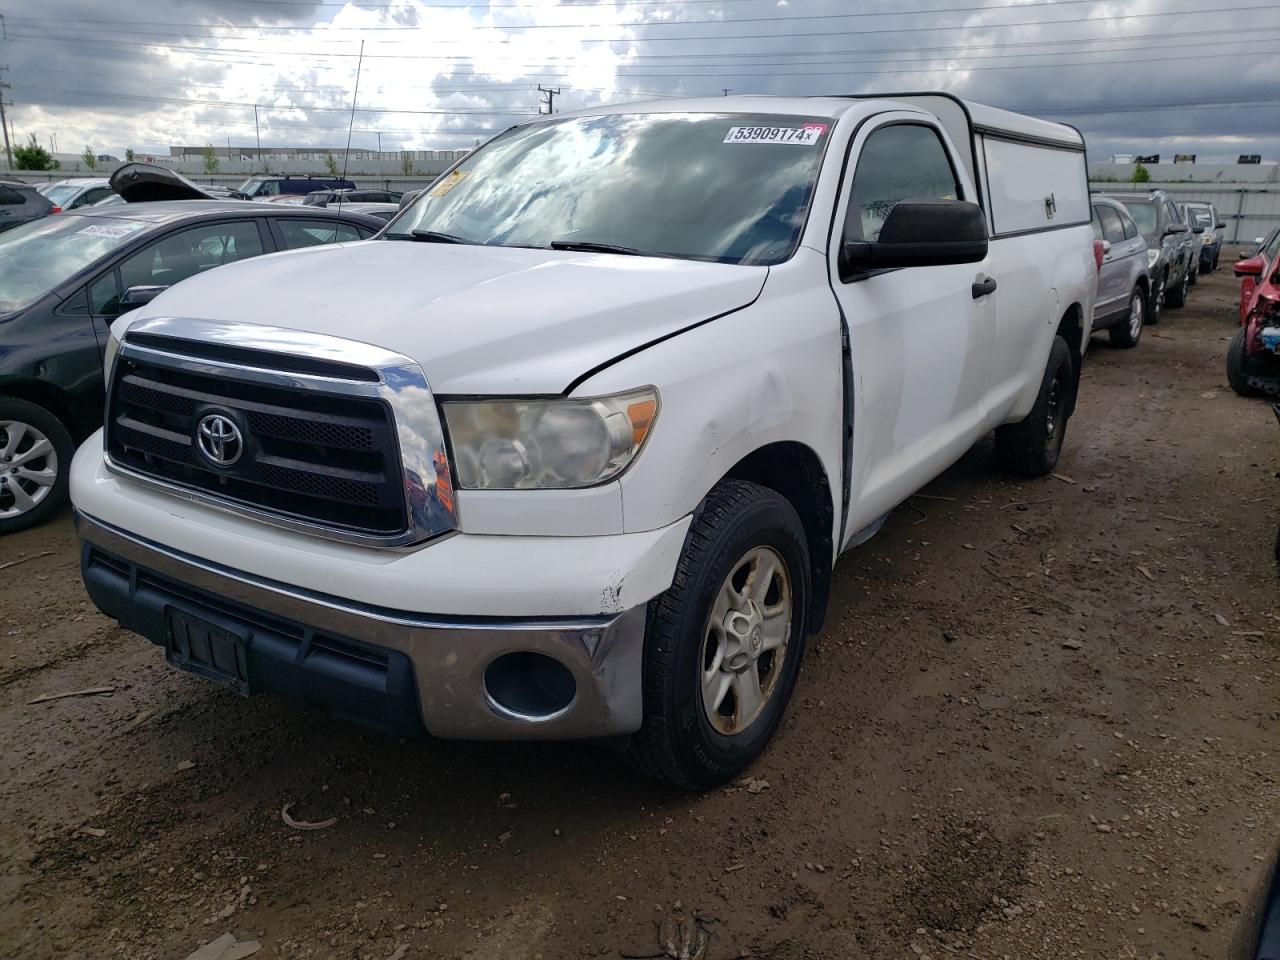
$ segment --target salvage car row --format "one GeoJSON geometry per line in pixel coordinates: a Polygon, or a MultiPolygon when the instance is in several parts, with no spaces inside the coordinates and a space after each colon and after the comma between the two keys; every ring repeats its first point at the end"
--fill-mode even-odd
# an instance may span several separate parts
{"type": "Polygon", "coordinates": [[[936,94],[887,97],[734,98],[607,107],[522,122],[466,156],[386,224],[339,208],[206,200],[198,186],[135,164],[112,177],[121,205],[83,208],[0,235],[0,431],[0,524],[31,525],[69,489],[83,543],[82,571],[90,597],[105,614],[161,646],[171,663],[244,694],[272,690],[396,735],[492,739],[584,738],[610,744],[641,772],[692,789],[733,779],[766,748],[791,698],[808,636],[821,628],[836,558],[876,534],[891,511],[994,430],[997,465],[1015,476],[1044,477],[1058,465],[1093,328],[1130,347],[1165,306],[1185,303],[1212,231],[1162,194],[1090,198],[1082,136],[1072,128],[936,94]]]}

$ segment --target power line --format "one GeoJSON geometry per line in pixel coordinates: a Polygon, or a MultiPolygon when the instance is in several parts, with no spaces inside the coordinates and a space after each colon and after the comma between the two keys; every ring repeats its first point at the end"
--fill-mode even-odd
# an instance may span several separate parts
{"type": "MultiPolygon", "coordinates": [[[[525,24],[481,25],[477,29],[511,30],[520,29],[558,29],[591,27],[700,25],[730,23],[799,21],[943,14],[948,13],[983,13],[995,10],[1110,3],[1114,0],[1029,0],[1023,3],[1000,3],[987,5],[825,14],[787,14],[769,17],[728,17],[697,19],[636,21],[631,23],[601,22],[558,24],[537,23],[525,24]]],[[[195,27],[203,29],[235,30],[308,31],[317,29],[317,25],[277,25],[256,23],[244,24],[46,17],[10,17],[16,23],[35,25],[72,23],[90,25],[116,25],[130,29],[146,27],[195,27]]],[[[363,32],[415,32],[422,28],[418,25],[345,26],[324,24],[324,31],[363,32]]],[[[470,11],[470,7],[453,7],[470,11]]],[[[1203,12],[1189,9],[1186,13],[1203,12]]]]}
{"type": "MultiPolygon", "coordinates": [[[[717,41],[745,39],[795,39],[812,37],[855,36],[944,32],[981,29],[986,30],[1057,26],[1081,23],[1097,23],[1179,16],[1246,12],[1276,9],[1272,3],[1194,10],[1149,12],[1101,17],[1085,17],[1050,20],[1013,21],[1006,23],[864,29],[858,30],[756,34],[733,34],[654,37],[600,37],[576,38],[578,43],[717,41]]],[[[426,42],[438,45],[510,44],[508,39],[469,39],[431,40],[426,42]]],[[[787,18],[744,18],[707,21],[715,24],[779,21],[787,18]]],[[[130,30],[131,35],[187,37],[185,33],[176,34],[141,30],[130,30]]],[[[531,27],[476,27],[472,29],[514,32],[531,27]]],[[[140,46],[161,46],[179,50],[179,45],[142,41],[127,45],[140,46]]],[[[12,39],[34,39],[55,40],[59,37],[42,37],[23,34],[10,34],[12,39]]],[[[328,57],[355,57],[354,53],[317,51],[321,55],[328,57]]],[[[589,24],[541,25],[565,29],[596,26],[589,24]]],[[[403,54],[367,54],[369,58],[406,58],[403,54]]],[[[242,51],[250,53],[278,53],[301,56],[301,51],[242,51]]],[[[627,28],[659,25],[659,21],[640,24],[606,25],[627,28]]],[[[232,39],[243,40],[248,38],[211,36],[207,39],[232,39]]],[[[211,48],[197,46],[196,50],[207,50],[211,48]]],[[[409,41],[419,45],[421,40],[409,41]]]]}

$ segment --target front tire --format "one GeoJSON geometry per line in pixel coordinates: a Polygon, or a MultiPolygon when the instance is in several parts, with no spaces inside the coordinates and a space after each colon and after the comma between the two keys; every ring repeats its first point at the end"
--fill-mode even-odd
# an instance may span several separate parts
{"type": "Polygon", "coordinates": [[[1254,362],[1245,355],[1245,343],[1248,329],[1242,325],[1237,330],[1229,346],[1226,361],[1226,370],[1229,383],[1235,393],[1242,397],[1251,398],[1262,396],[1263,392],[1251,384],[1249,377],[1253,372],[1254,362]]]}
{"type": "Polygon", "coordinates": [[[1146,321],[1148,325],[1157,325],[1160,321],[1162,311],[1164,306],[1167,281],[1167,272],[1162,272],[1154,282],[1149,300],[1146,321]]]}
{"type": "Polygon", "coordinates": [[[778,727],[799,675],[810,599],[809,550],[800,518],[789,501],[769,488],[739,480],[725,480],[710,492],[695,516],[671,588],[650,605],[643,666],[644,721],[626,752],[629,764],[647,775],[688,789],[707,789],[734,779],[762,753],[778,727]]]}
{"type": "Polygon", "coordinates": [[[67,499],[69,467],[74,447],[70,434],[59,419],[43,407],[16,398],[0,398],[0,536],[39,525],[49,518],[67,499]]]}
{"type": "Polygon", "coordinates": [[[1064,338],[1055,335],[1038,396],[1030,413],[1019,423],[1002,426],[996,429],[996,454],[1003,469],[1023,477],[1039,477],[1051,473],[1057,465],[1064,441],[1074,380],[1071,352],[1064,338]]]}
{"type": "Polygon", "coordinates": [[[1183,274],[1175,290],[1166,290],[1166,304],[1171,307],[1180,308],[1186,304],[1189,295],[1190,283],[1189,268],[1184,268],[1183,274]]]}
{"type": "Polygon", "coordinates": [[[1141,286],[1135,286],[1130,296],[1130,313],[1127,318],[1109,329],[1110,342],[1112,346],[1122,348],[1131,348],[1136,347],[1140,339],[1145,319],[1146,296],[1141,286]]]}

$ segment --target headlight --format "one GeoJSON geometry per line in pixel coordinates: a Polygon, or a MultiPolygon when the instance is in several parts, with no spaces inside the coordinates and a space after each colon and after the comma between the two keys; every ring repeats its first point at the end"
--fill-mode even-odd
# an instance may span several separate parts
{"type": "Polygon", "coordinates": [[[1157,248],[1148,248],[1148,264],[1149,268],[1154,267],[1160,255],[1160,250],[1157,248]]]}
{"type": "Polygon", "coordinates": [[[442,403],[453,452],[453,461],[460,489],[581,488],[603,483],[617,476],[636,457],[649,433],[658,412],[658,393],[651,387],[623,394],[587,400],[525,400],[459,401],[442,403]]]}

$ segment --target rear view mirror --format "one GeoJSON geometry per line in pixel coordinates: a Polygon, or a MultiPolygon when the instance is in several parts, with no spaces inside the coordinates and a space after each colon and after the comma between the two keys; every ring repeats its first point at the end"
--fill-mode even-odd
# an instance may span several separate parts
{"type": "Polygon", "coordinates": [[[891,209],[876,241],[846,238],[841,251],[842,273],[882,269],[972,263],[985,259],[988,249],[988,236],[983,212],[976,204],[962,201],[929,201],[925,202],[900,202],[891,209]]]}
{"type": "Polygon", "coordinates": [[[119,302],[121,311],[137,308],[149,303],[169,287],[165,285],[137,285],[129,288],[125,291],[119,302]]]}
{"type": "Polygon", "coordinates": [[[1260,277],[1264,271],[1265,267],[1265,262],[1261,256],[1255,255],[1255,256],[1242,260],[1236,263],[1233,269],[1236,277],[1260,277]]]}

